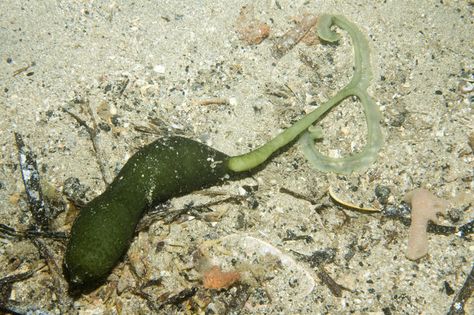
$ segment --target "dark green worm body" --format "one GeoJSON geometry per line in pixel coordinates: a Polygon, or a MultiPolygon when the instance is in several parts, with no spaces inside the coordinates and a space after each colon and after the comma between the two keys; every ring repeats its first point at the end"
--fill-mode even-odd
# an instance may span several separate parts
{"type": "Polygon", "coordinates": [[[94,287],[106,278],[125,253],[133,237],[136,226],[143,214],[144,209],[154,204],[216,183],[232,173],[228,168],[227,164],[229,157],[225,154],[190,139],[179,137],[172,137],[158,140],[144,147],[129,159],[115,179],[105,192],[94,199],[83,208],[72,226],[71,235],[65,256],[65,265],[72,290],[94,287]]]}

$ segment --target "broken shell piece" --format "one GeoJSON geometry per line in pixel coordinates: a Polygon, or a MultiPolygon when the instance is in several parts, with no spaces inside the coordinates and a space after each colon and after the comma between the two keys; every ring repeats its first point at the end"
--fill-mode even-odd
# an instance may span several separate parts
{"type": "Polygon", "coordinates": [[[337,203],[347,208],[356,210],[361,211],[375,212],[379,212],[382,210],[371,207],[365,207],[356,205],[353,203],[344,200],[335,193],[334,189],[330,186],[328,190],[330,197],[337,203]]]}
{"type": "Polygon", "coordinates": [[[406,257],[411,260],[416,260],[426,255],[428,251],[427,226],[430,220],[436,224],[438,223],[437,214],[445,214],[448,202],[437,197],[427,190],[425,189],[416,189],[405,196],[405,201],[411,204],[412,208],[411,221],[409,232],[408,245],[406,253],[406,257]]]}

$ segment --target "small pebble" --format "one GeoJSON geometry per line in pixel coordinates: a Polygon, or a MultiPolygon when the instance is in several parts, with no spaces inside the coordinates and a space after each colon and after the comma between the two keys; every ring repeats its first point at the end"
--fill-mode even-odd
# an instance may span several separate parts
{"type": "Polygon", "coordinates": [[[380,204],[385,205],[387,204],[391,191],[389,190],[391,189],[386,186],[380,185],[377,185],[375,189],[375,194],[380,204]]]}
{"type": "Polygon", "coordinates": [[[448,212],[448,216],[451,221],[451,222],[455,223],[461,221],[463,217],[463,211],[459,209],[455,208],[454,209],[450,209],[448,212]]]}

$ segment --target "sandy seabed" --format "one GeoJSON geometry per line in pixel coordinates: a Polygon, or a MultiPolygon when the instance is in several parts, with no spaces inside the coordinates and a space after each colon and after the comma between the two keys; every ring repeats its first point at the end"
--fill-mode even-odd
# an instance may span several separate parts
{"type": "MultiPolygon", "coordinates": [[[[399,206],[407,192],[422,186],[451,203],[447,215],[441,219],[441,225],[460,226],[473,219],[474,159],[473,83],[474,79],[473,1],[333,1],[80,1],[3,1],[0,6],[0,223],[22,232],[33,222],[25,197],[14,136],[17,131],[36,155],[45,193],[59,213],[52,223],[52,230],[68,232],[74,212],[65,198],[65,182],[78,178],[84,194],[77,199],[86,202],[101,193],[105,187],[100,165],[108,182],[139,147],[169,133],[196,139],[233,156],[261,145],[336,93],[348,82],[352,73],[352,46],[346,33],[338,45],[324,45],[310,41],[300,43],[278,59],[273,52],[274,43],[306,15],[341,14],[359,26],[370,42],[373,78],[369,91],[380,108],[385,142],[376,162],[367,170],[344,176],[312,170],[295,143],[250,177],[234,181],[170,201],[165,208],[172,212],[187,206],[190,210],[170,223],[154,219],[138,233],[125,259],[114,271],[106,283],[95,291],[73,299],[66,292],[67,286],[61,271],[65,242],[40,238],[50,256],[46,260],[30,240],[1,235],[0,277],[34,271],[30,278],[11,285],[1,283],[1,302],[20,313],[40,311],[44,313],[125,314],[171,313],[242,314],[446,314],[472,268],[474,253],[471,236],[429,234],[429,255],[415,262],[405,258],[408,226],[378,213],[357,212],[342,208],[327,195],[331,188],[341,200],[378,209],[399,206]],[[240,281],[220,290],[205,289],[202,284],[202,262],[241,274],[240,281]],[[257,45],[242,41],[239,17],[245,5],[251,21],[267,24],[270,36],[257,45]],[[65,109],[99,130],[95,151],[87,131],[65,109]],[[375,191],[381,187],[389,191],[383,204],[376,198],[375,191]],[[198,205],[225,200],[207,207],[205,213],[198,205]],[[225,101],[205,105],[211,98],[225,101]]],[[[335,156],[356,151],[364,145],[366,130],[363,113],[356,101],[344,101],[319,123],[325,132],[320,151],[335,156]]],[[[474,313],[472,298],[465,306],[466,313],[474,313]]]]}

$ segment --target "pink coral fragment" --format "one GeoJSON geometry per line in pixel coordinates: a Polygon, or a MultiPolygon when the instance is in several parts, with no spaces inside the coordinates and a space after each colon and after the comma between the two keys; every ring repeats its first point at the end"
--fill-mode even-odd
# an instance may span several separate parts
{"type": "Polygon", "coordinates": [[[411,221],[411,225],[409,231],[408,245],[406,253],[406,257],[411,260],[416,260],[425,256],[428,252],[428,244],[427,233],[428,221],[433,221],[436,225],[438,222],[437,214],[445,214],[445,211],[448,206],[448,202],[437,197],[427,190],[425,189],[416,189],[405,196],[405,201],[411,204],[412,208],[411,221]]]}

